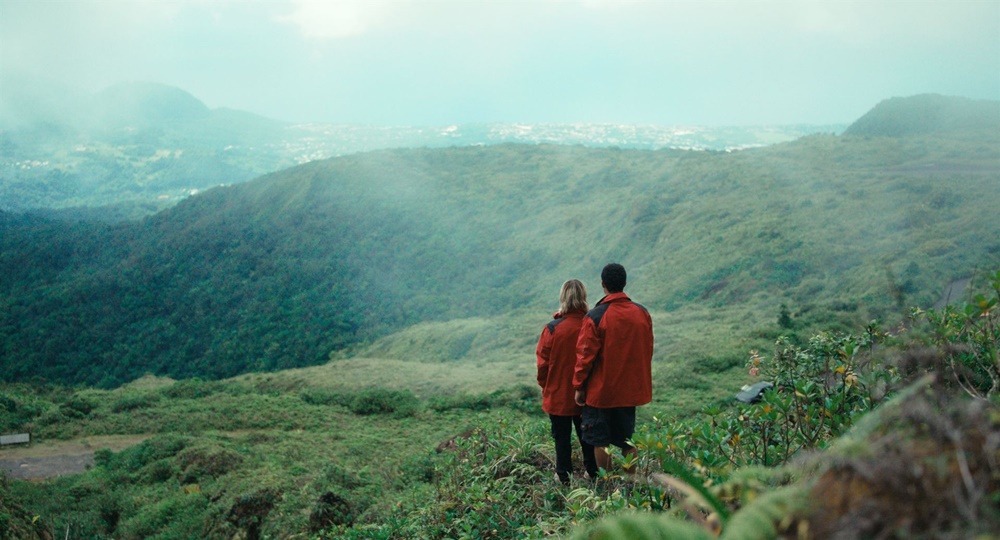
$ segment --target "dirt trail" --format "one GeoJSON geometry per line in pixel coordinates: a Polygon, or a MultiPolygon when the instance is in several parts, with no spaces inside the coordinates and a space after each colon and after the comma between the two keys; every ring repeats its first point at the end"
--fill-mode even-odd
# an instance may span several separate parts
{"type": "Polygon", "coordinates": [[[119,451],[139,443],[149,437],[148,435],[118,435],[114,436],[94,436],[68,441],[48,441],[21,446],[11,446],[0,448],[0,469],[6,472],[10,477],[29,480],[40,480],[83,472],[93,465],[95,451],[102,449],[119,451]]]}

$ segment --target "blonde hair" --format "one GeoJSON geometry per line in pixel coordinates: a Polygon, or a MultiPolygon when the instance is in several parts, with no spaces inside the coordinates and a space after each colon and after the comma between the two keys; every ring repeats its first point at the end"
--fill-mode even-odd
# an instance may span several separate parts
{"type": "Polygon", "coordinates": [[[586,312],[588,309],[586,289],[583,283],[576,279],[569,279],[562,285],[560,293],[560,313],[564,314],[575,311],[582,311],[586,312]]]}

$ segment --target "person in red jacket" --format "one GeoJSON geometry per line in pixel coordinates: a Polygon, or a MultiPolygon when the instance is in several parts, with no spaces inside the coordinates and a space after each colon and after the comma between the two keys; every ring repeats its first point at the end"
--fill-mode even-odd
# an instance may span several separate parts
{"type": "Polygon", "coordinates": [[[582,414],[583,440],[594,447],[598,467],[610,470],[611,462],[607,449],[611,444],[621,448],[624,454],[638,455],[636,449],[627,442],[634,432],[636,407],[652,401],[651,363],[653,350],[653,334],[651,317],[644,307],[632,301],[623,291],[627,281],[626,269],[618,263],[610,263],[602,271],[601,278],[605,296],[583,318],[576,347],[576,362],[573,379],[575,402],[583,407],[582,414]]]}
{"type": "Polygon", "coordinates": [[[556,475],[561,482],[568,483],[573,470],[571,434],[574,428],[581,443],[584,465],[591,478],[596,478],[597,470],[593,447],[583,441],[581,431],[581,407],[575,403],[572,381],[576,360],[576,346],[578,334],[584,315],[587,311],[586,290],[582,282],[573,278],[563,284],[560,293],[560,309],[543,329],[536,349],[537,371],[537,382],[541,386],[543,399],[542,408],[549,415],[556,453],[556,475]]]}

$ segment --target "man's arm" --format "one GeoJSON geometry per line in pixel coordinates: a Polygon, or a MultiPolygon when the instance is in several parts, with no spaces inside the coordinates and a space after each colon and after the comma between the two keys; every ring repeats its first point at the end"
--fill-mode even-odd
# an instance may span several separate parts
{"type": "Polygon", "coordinates": [[[576,392],[575,396],[578,403],[585,398],[586,382],[589,377],[594,361],[602,348],[593,320],[585,316],[577,339],[576,352],[576,365],[574,370],[573,385],[576,392]]]}

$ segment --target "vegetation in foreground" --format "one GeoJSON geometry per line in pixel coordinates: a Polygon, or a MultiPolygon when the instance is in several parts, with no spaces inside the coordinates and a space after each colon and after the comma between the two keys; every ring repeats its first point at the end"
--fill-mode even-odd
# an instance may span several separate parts
{"type": "Polygon", "coordinates": [[[7,385],[4,389],[4,426],[30,426],[40,438],[135,432],[157,428],[149,440],[119,453],[99,452],[92,471],[39,484],[4,479],[1,515],[13,538],[188,538],[540,538],[558,534],[579,538],[728,538],[825,537],[834,532],[854,537],[966,537],[993,532],[1000,524],[1000,473],[995,460],[1000,432],[997,388],[1000,341],[1000,272],[965,306],[917,312],[905,333],[890,333],[874,323],[854,333],[821,333],[801,343],[779,338],[773,353],[753,352],[745,365],[751,376],[775,383],[757,403],[714,405],[690,417],[656,416],[639,427],[633,441],[640,451],[632,475],[610,470],[593,484],[579,479],[568,489],[551,480],[551,447],[532,387],[488,394],[421,399],[406,391],[371,388],[345,392],[294,384],[276,374],[223,382],[185,381],[164,385],[147,384],[110,391],[7,385]]]}

